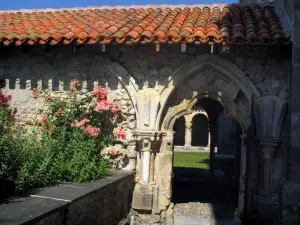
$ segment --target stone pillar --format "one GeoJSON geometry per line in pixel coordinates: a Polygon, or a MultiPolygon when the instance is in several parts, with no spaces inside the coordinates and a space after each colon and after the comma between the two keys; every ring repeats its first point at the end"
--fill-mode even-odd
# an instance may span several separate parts
{"type": "Polygon", "coordinates": [[[271,194],[275,192],[274,188],[272,184],[273,179],[272,178],[272,169],[273,161],[276,151],[279,146],[280,141],[279,138],[266,138],[260,137],[256,139],[258,143],[260,148],[256,149],[258,150],[258,155],[260,159],[260,165],[259,167],[261,171],[259,174],[259,182],[258,191],[263,194],[267,195],[271,194]]]}
{"type": "Polygon", "coordinates": [[[241,148],[240,167],[239,187],[239,189],[238,208],[237,208],[234,219],[236,225],[238,225],[242,224],[243,218],[244,214],[243,216],[245,205],[245,198],[246,176],[246,160],[247,156],[246,137],[248,137],[244,134],[240,136],[241,138],[241,148]]]}
{"type": "Polygon", "coordinates": [[[157,151],[159,150],[158,147],[161,140],[162,133],[154,131],[153,132],[149,131],[137,131],[133,134],[137,142],[137,146],[138,150],[142,153],[141,166],[141,175],[140,180],[136,186],[134,192],[133,200],[132,205],[133,209],[147,211],[152,211],[155,204],[154,200],[155,190],[154,171],[155,169],[155,156],[157,151]]]}
{"type": "Polygon", "coordinates": [[[258,144],[256,149],[259,162],[259,168],[258,172],[259,178],[257,188],[254,192],[254,198],[258,213],[267,221],[269,222],[279,216],[278,213],[279,201],[279,193],[275,191],[276,187],[272,175],[273,171],[273,161],[276,151],[279,146],[280,140],[281,125],[286,108],[286,102],[275,95],[266,96],[260,97],[254,100],[254,106],[253,108],[255,116],[256,128],[256,139],[258,144]]]}
{"type": "Polygon", "coordinates": [[[209,121],[209,128],[211,136],[210,154],[210,164],[209,168],[210,172],[210,177],[213,178],[214,178],[214,166],[215,150],[216,136],[217,130],[218,132],[217,125],[218,122],[216,120],[214,121],[209,121]]]}
{"type": "Polygon", "coordinates": [[[154,182],[154,167],[155,161],[154,163],[156,151],[160,150],[156,148],[157,146],[157,142],[161,141],[161,132],[139,131],[138,131],[134,133],[135,138],[137,142],[137,145],[140,150],[138,150],[142,153],[141,168],[141,178],[140,182],[145,185],[146,185],[150,182],[154,182]]]}
{"type": "Polygon", "coordinates": [[[262,194],[269,194],[274,192],[271,184],[272,182],[272,162],[277,148],[279,144],[279,140],[282,120],[286,109],[286,102],[282,100],[278,97],[274,95],[265,96],[255,99],[254,104],[255,122],[256,120],[257,137],[259,148],[257,148],[258,155],[260,162],[260,169],[259,173],[261,179],[259,183],[258,190],[256,190],[262,194]]]}
{"type": "Polygon", "coordinates": [[[209,150],[211,143],[211,133],[209,127],[208,130],[208,143],[207,147],[209,150]]]}
{"type": "Polygon", "coordinates": [[[185,147],[191,147],[192,139],[192,121],[186,121],[185,124],[185,147]]]}

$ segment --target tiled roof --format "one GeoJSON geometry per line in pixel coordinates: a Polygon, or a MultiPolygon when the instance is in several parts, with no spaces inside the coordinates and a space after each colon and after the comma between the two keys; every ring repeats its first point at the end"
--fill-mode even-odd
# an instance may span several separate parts
{"type": "Polygon", "coordinates": [[[211,5],[205,6],[201,5],[179,6],[152,6],[148,5],[143,7],[131,6],[133,7],[105,7],[78,9],[63,9],[20,11],[0,11],[0,42],[5,45],[40,44],[64,44],[75,43],[80,44],[87,43],[91,44],[100,43],[110,43],[112,42],[123,43],[127,41],[145,43],[158,42],[162,43],[167,42],[200,42],[205,43],[210,42],[219,43],[223,42],[231,44],[235,43],[252,44],[284,44],[289,43],[289,39],[285,36],[284,29],[274,8],[269,6],[262,8],[260,6],[248,7],[241,7],[238,5],[211,5]]]}

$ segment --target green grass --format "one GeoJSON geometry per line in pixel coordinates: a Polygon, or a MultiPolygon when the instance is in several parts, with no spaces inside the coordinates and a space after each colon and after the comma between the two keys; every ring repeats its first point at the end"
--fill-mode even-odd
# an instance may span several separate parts
{"type": "Polygon", "coordinates": [[[174,167],[182,167],[195,168],[208,169],[209,167],[209,152],[174,152],[174,167]]]}

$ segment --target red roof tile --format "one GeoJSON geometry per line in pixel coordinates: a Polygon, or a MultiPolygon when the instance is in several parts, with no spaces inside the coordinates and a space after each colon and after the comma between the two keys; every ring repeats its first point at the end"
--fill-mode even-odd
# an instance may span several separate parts
{"type": "Polygon", "coordinates": [[[223,42],[231,44],[235,43],[252,44],[285,44],[289,43],[289,38],[284,34],[284,29],[274,8],[269,6],[262,8],[258,6],[250,7],[241,7],[238,5],[192,5],[188,6],[161,6],[129,7],[108,7],[77,9],[43,10],[23,11],[0,11],[0,42],[5,45],[40,44],[47,44],[92,43],[108,43],[115,42],[122,43],[126,41],[148,43],[157,41],[161,43],[167,42],[192,42],[199,41],[203,43],[212,42],[219,43],[223,42]]]}

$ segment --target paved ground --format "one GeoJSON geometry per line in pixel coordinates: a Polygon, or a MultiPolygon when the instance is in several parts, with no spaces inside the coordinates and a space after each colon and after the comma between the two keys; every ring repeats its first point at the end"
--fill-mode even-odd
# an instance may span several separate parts
{"type": "Polygon", "coordinates": [[[177,168],[174,170],[173,197],[173,202],[175,203],[174,210],[174,225],[233,225],[233,216],[237,203],[237,189],[235,183],[226,177],[226,175],[221,172],[217,172],[215,175],[215,179],[210,179],[209,176],[208,171],[199,169],[197,171],[194,169],[190,170],[177,168]]]}
{"type": "Polygon", "coordinates": [[[217,220],[209,218],[198,218],[186,216],[175,216],[174,219],[174,225],[233,225],[233,224],[232,220],[228,219],[217,220]]]}

